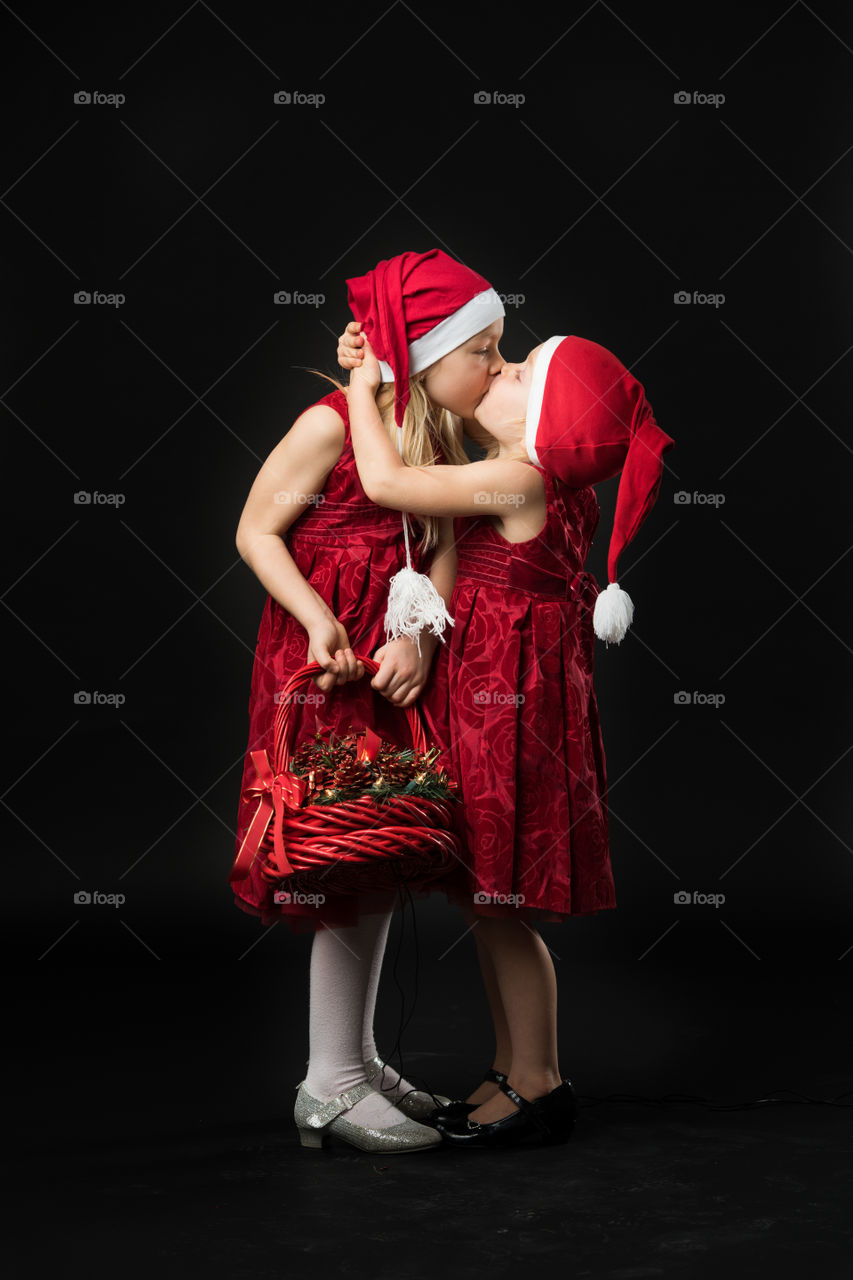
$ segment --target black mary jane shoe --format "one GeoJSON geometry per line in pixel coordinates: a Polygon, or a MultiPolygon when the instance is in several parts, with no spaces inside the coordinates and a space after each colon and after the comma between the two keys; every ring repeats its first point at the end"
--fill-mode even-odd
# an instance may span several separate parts
{"type": "MultiPolygon", "coordinates": [[[[468,1114],[480,1104],[471,1103],[464,1101],[454,1101],[434,1109],[423,1122],[436,1127],[439,1122],[448,1123],[466,1119],[468,1114]]],[[[483,1080],[496,1083],[499,1085],[507,1080],[507,1075],[491,1067],[484,1074],[483,1080]]]]}
{"type": "Polygon", "coordinates": [[[574,1127],[577,1114],[577,1100],[571,1081],[564,1079],[561,1084],[550,1093],[532,1101],[523,1098],[505,1081],[499,1083],[499,1088],[515,1103],[518,1111],[495,1122],[482,1124],[467,1119],[440,1121],[435,1125],[445,1144],[456,1147],[487,1148],[494,1149],[516,1146],[529,1140],[545,1145],[567,1142],[574,1127]]]}

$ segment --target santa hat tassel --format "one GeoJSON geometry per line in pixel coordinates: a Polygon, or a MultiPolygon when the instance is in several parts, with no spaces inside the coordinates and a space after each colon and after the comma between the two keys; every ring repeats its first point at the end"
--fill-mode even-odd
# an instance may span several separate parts
{"type": "Polygon", "coordinates": [[[426,575],[418,573],[409,566],[400,570],[392,579],[390,585],[388,607],[385,617],[386,636],[389,641],[405,636],[416,640],[420,654],[420,633],[426,626],[444,643],[443,631],[447,622],[454,626],[454,621],[448,613],[442,598],[431,581],[426,575]]]}
{"type": "Polygon", "coordinates": [[[593,618],[593,624],[596,636],[606,642],[620,644],[633,620],[634,607],[630,596],[615,582],[611,582],[606,589],[598,594],[595,603],[593,618]]]}

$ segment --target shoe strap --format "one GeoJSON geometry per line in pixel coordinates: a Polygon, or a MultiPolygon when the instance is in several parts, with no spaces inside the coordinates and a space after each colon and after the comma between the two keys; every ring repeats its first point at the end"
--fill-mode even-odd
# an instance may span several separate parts
{"type": "Polygon", "coordinates": [[[529,1117],[543,1135],[550,1136],[551,1131],[548,1125],[542,1118],[539,1111],[534,1104],[517,1093],[508,1083],[506,1079],[499,1083],[499,1088],[514,1102],[517,1107],[529,1117]]]}
{"type": "Polygon", "coordinates": [[[507,1074],[498,1071],[492,1067],[489,1067],[485,1073],[484,1080],[500,1084],[503,1081],[507,1081],[507,1074]]]}
{"type": "Polygon", "coordinates": [[[363,1080],[357,1084],[341,1094],[334,1100],[336,1104],[341,1104],[341,1112],[352,1108],[358,1102],[365,1097],[376,1094],[369,1080],[363,1080]]]}
{"type": "Polygon", "coordinates": [[[311,1113],[306,1122],[308,1126],[317,1128],[324,1127],[344,1112],[350,1109],[363,1098],[375,1093],[372,1085],[365,1079],[340,1094],[336,1098],[326,1101],[314,1099],[312,1095],[308,1095],[311,1106],[311,1113]]]}

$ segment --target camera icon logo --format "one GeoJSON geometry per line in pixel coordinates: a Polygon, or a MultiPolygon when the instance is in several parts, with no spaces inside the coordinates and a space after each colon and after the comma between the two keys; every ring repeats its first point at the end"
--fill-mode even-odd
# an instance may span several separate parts
{"type": "Polygon", "coordinates": [[[81,890],[74,893],[73,899],[75,904],[82,905],[91,904],[92,900],[92,896],[90,892],[81,890]]]}
{"type": "Polygon", "coordinates": [[[274,892],[273,899],[275,904],[290,904],[292,900],[291,892],[278,890],[274,892]]]}
{"type": "Polygon", "coordinates": [[[492,100],[492,96],[490,92],[484,91],[476,91],[473,96],[473,101],[475,105],[483,105],[490,104],[492,100]]]}
{"type": "Polygon", "coordinates": [[[73,300],[75,305],[82,305],[91,304],[92,300],[92,296],[90,292],[86,291],[78,291],[74,293],[73,300]]]}
{"type": "Polygon", "coordinates": [[[681,105],[689,104],[691,100],[690,92],[685,91],[679,91],[674,93],[673,98],[674,104],[681,105]]]}
{"type": "Polygon", "coordinates": [[[674,303],[680,305],[691,304],[691,294],[687,291],[681,290],[674,293],[674,303]]]}
{"type": "Polygon", "coordinates": [[[287,305],[292,303],[292,293],[285,291],[279,291],[274,294],[274,301],[276,305],[287,305]]]}
{"type": "Polygon", "coordinates": [[[274,103],[281,105],[291,104],[292,100],[292,96],[290,92],[284,91],[277,91],[274,95],[274,103]]]}
{"type": "Polygon", "coordinates": [[[92,96],[90,92],[86,91],[78,91],[74,93],[73,100],[75,104],[91,104],[92,100],[92,96]]]}
{"type": "Polygon", "coordinates": [[[92,695],[90,691],[81,690],[74,693],[73,699],[74,705],[90,705],[92,702],[92,695]]]}
{"type": "Polygon", "coordinates": [[[689,892],[685,891],[676,891],[673,896],[674,905],[684,905],[689,904],[691,900],[689,892]]]}
{"type": "Polygon", "coordinates": [[[487,892],[479,891],[473,895],[473,900],[474,904],[483,904],[491,902],[491,897],[487,892]]]}
{"type": "Polygon", "coordinates": [[[674,705],[686,705],[691,703],[691,692],[682,690],[675,693],[674,696],[674,705]]]}

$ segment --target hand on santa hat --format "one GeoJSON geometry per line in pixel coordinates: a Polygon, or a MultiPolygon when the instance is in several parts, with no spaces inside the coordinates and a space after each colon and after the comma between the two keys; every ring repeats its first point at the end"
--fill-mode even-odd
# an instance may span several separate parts
{"type": "Polygon", "coordinates": [[[379,363],[368,340],[365,335],[362,353],[362,363],[351,371],[350,386],[360,383],[364,384],[375,392],[382,382],[382,378],[379,363]]]}
{"type": "Polygon", "coordinates": [[[349,370],[360,365],[362,358],[362,348],[364,339],[361,333],[362,325],[357,321],[349,321],[343,334],[339,337],[337,353],[338,362],[341,367],[349,370]]]}

